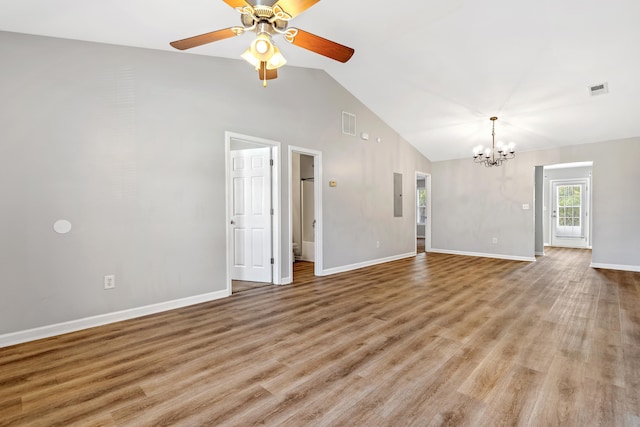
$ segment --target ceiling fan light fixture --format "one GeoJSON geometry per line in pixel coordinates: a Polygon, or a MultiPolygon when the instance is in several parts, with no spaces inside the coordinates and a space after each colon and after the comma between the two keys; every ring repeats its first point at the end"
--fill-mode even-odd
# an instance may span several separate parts
{"type": "Polygon", "coordinates": [[[240,56],[244,59],[257,69],[261,68],[260,67],[260,60],[255,57],[252,53],[250,48],[249,48],[240,56]]]}
{"type": "Polygon", "coordinates": [[[267,53],[269,49],[269,45],[267,41],[262,39],[257,39],[255,45],[255,49],[258,53],[259,54],[265,54],[267,53]]]}
{"type": "Polygon", "coordinates": [[[252,65],[255,69],[260,69],[261,62],[266,62],[266,68],[269,70],[274,70],[283,66],[287,63],[287,61],[278,48],[273,44],[274,53],[268,61],[262,61],[254,55],[250,47],[240,56],[252,65]]]}
{"type": "Polygon", "coordinates": [[[267,61],[267,69],[271,70],[279,68],[283,66],[287,63],[287,61],[282,54],[278,48],[274,45],[274,53],[272,57],[267,61]]]}
{"type": "Polygon", "coordinates": [[[255,40],[251,43],[250,50],[254,57],[258,59],[259,62],[264,62],[269,61],[274,54],[275,49],[269,35],[265,33],[262,33],[257,36],[255,40]]]}

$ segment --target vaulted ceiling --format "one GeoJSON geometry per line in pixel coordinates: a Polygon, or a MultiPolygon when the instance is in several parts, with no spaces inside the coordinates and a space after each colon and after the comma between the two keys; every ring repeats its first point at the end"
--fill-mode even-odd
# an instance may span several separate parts
{"type": "MultiPolygon", "coordinates": [[[[636,0],[549,0],[527,1],[499,0],[424,0],[404,3],[375,0],[322,0],[295,18],[290,25],[354,48],[355,56],[344,65],[274,38],[290,66],[322,68],[432,161],[470,157],[473,146],[491,144],[491,116],[498,116],[495,140],[514,141],[518,152],[638,136],[640,136],[640,2],[636,0]],[[589,87],[607,82],[609,93],[591,97],[589,87]]],[[[109,0],[3,0],[0,4],[0,30],[173,51],[168,42],[215,30],[240,25],[240,14],[221,0],[109,0]]],[[[253,38],[251,33],[195,48],[181,53],[239,58],[253,38]]],[[[279,73],[279,83],[286,80],[286,65],[279,73]]],[[[257,79],[246,84],[261,84],[257,79]]]]}

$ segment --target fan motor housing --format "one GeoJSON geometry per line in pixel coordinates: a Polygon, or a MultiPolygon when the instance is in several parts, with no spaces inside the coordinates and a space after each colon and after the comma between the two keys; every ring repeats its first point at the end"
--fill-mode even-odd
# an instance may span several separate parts
{"type": "Polygon", "coordinates": [[[272,22],[269,21],[274,15],[273,10],[271,6],[257,5],[253,7],[255,13],[255,17],[259,20],[255,21],[253,16],[245,13],[241,14],[241,19],[242,25],[246,28],[252,27],[255,24],[267,24],[273,27],[279,31],[283,31],[287,29],[288,25],[287,21],[277,19],[272,22]]]}

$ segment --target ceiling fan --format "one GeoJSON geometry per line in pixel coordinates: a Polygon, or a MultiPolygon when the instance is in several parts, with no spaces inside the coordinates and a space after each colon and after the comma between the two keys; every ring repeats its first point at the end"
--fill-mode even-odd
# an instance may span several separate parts
{"type": "Polygon", "coordinates": [[[273,42],[272,36],[281,34],[287,42],[343,63],[347,62],[354,53],[353,49],[297,28],[288,28],[290,20],[318,2],[320,0],[256,0],[251,2],[243,0],[222,0],[227,4],[237,10],[241,15],[242,26],[236,26],[207,33],[171,42],[171,46],[180,50],[184,50],[254,31],[257,36],[250,46],[241,56],[250,63],[258,70],[259,77],[266,87],[266,80],[277,78],[277,69],[285,64],[286,60],[273,42]]]}

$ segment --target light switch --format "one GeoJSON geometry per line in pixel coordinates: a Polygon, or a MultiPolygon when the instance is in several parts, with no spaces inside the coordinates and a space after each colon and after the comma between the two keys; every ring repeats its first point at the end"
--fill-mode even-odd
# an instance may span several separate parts
{"type": "Polygon", "coordinates": [[[337,181],[333,180],[332,180],[330,181],[329,182],[329,186],[332,187],[337,187],[337,181]]]}
{"type": "Polygon", "coordinates": [[[530,205],[528,204],[523,204],[522,207],[523,210],[528,210],[530,209],[530,205]]]}

